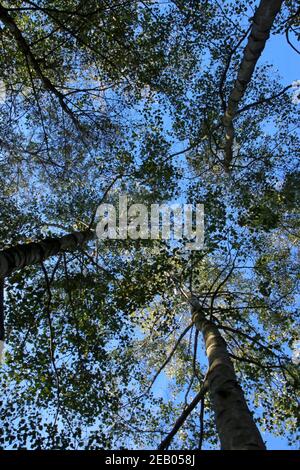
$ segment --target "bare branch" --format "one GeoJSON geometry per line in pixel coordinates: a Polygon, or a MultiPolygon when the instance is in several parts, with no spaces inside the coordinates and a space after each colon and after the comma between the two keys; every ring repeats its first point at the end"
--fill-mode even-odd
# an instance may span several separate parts
{"type": "Polygon", "coordinates": [[[289,27],[287,28],[285,33],[286,37],[288,43],[291,47],[296,53],[300,54],[300,52],[292,43],[289,37],[289,31],[291,27],[289,27]]]}
{"type": "Polygon", "coordinates": [[[204,435],[204,417],[205,401],[205,397],[202,397],[201,401],[200,416],[200,433],[198,449],[202,451],[202,447],[204,435]]]}
{"type": "Polygon", "coordinates": [[[172,358],[175,352],[181,341],[188,331],[192,328],[193,324],[192,322],[191,324],[186,327],[179,337],[167,358],[162,365],[158,370],[152,380],[147,390],[148,392],[152,387],[157,378],[164,368],[165,368],[172,358]]]}

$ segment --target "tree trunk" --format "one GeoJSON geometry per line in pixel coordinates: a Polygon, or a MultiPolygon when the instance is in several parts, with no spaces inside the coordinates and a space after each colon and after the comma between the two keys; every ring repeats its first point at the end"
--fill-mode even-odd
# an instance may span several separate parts
{"type": "Polygon", "coordinates": [[[3,278],[0,278],[0,363],[2,362],[2,358],[4,347],[5,330],[4,329],[4,282],[3,278]]]}
{"type": "Polygon", "coordinates": [[[242,390],[238,383],[232,362],[228,353],[225,342],[214,323],[206,319],[198,303],[193,309],[193,318],[196,328],[203,334],[209,365],[209,370],[207,376],[208,389],[215,415],[217,429],[221,444],[221,450],[265,450],[265,445],[253,419],[252,415],[248,407],[242,390]]]}
{"type": "Polygon", "coordinates": [[[283,0],[261,0],[259,6],[256,11],[253,20],[253,24],[238,73],[237,79],[229,97],[227,108],[223,120],[226,132],[225,153],[224,167],[228,171],[233,156],[232,151],[234,136],[233,120],[237,112],[239,104],[252,77],[257,62],[261,54],[270,35],[270,31],[276,16],[279,13],[283,0]]]}
{"type": "Polygon", "coordinates": [[[94,238],[94,230],[87,230],[80,232],[75,232],[61,237],[51,238],[46,238],[40,241],[26,244],[21,244],[7,249],[0,252],[0,279],[10,275],[15,270],[23,268],[27,266],[39,263],[50,257],[66,251],[70,251],[74,250],[85,243],[85,242],[94,238]]]}
{"type": "Polygon", "coordinates": [[[57,97],[62,108],[71,118],[76,126],[78,126],[78,123],[74,115],[70,109],[66,104],[64,100],[64,95],[59,91],[57,89],[50,80],[44,73],[41,67],[39,62],[34,55],[31,50],[21,31],[18,27],[12,16],[10,16],[8,9],[4,7],[0,3],[0,19],[6,26],[11,32],[15,39],[20,50],[28,61],[32,66],[36,73],[43,83],[46,89],[57,97]]]}

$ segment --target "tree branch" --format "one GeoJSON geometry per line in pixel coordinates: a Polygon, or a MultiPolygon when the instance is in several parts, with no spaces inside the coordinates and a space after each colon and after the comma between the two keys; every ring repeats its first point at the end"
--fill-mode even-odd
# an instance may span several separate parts
{"type": "Polygon", "coordinates": [[[28,44],[21,31],[14,20],[9,14],[6,8],[4,8],[0,3],[0,19],[8,28],[11,32],[15,39],[20,50],[28,61],[35,71],[37,75],[43,83],[46,90],[47,90],[58,98],[61,108],[69,115],[76,127],[80,127],[79,123],[73,113],[70,109],[65,102],[65,98],[63,94],[55,87],[51,81],[44,73],[41,68],[39,63],[28,44]]]}
{"type": "Polygon", "coordinates": [[[238,115],[246,111],[262,104],[270,103],[273,100],[279,97],[284,94],[287,90],[293,87],[293,85],[288,85],[282,90],[278,93],[269,97],[264,98],[255,102],[249,104],[237,111],[236,115],[238,115]]]}
{"type": "Polygon", "coordinates": [[[292,43],[289,37],[289,29],[292,27],[288,27],[286,30],[285,34],[286,36],[287,41],[290,46],[296,53],[300,54],[300,52],[292,43]]]}
{"type": "Polygon", "coordinates": [[[5,277],[11,274],[15,270],[23,268],[27,266],[36,264],[50,257],[64,252],[65,251],[71,251],[76,249],[80,246],[94,237],[94,230],[87,230],[80,232],[75,232],[61,237],[51,238],[46,238],[40,241],[22,244],[6,249],[0,252],[0,277],[5,277]]]}
{"type": "Polygon", "coordinates": [[[199,392],[198,393],[187,408],[185,408],[180,416],[177,420],[172,430],[160,444],[158,447],[158,450],[162,450],[166,449],[169,445],[172,439],[183,425],[185,421],[198,404],[204,397],[207,391],[207,389],[206,378],[205,378],[202,386],[199,392]]]}
{"type": "Polygon", "coordinates": [[[186,327],[179,337],[167,358],[162,365],[158,370],[152,380],[147,390],[148,391],[150,390],[154,383],[157,378],[162,371],[167,365],[170,361],[174,354],[181,341],[188,331],[192,328],[193,324],[192,322],[191,324],[186,327]]]}
{"type": "Polygon", "coordinates": [[[201,401],[200,416],[200,434],[199,441],[198,450],[202,450],[202,447],[204,435],[204,417],[205,401],[205,397],[202,397],[201,401]]]}
{"type": "Polygon", "coordinates": [[[4,279],[0,277],[0,364],[2,361],[4,346],[5,333],[4,324],[4,279]]]}

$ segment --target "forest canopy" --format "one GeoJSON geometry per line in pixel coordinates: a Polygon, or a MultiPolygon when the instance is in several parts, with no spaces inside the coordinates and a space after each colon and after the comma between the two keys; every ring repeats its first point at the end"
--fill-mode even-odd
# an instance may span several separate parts
{"type": "Polygon", "coordinates": [[[288,449],[295,449],[299,440],[300,337],[299,332],[299,205],[300,201],[299,124],[300,81],[285,82],[285,73],[264,57],[268,43],[283,44],[296,66],[299,54],[299,3],[294,0],[156,0],[86,0],[0,0],[0,337],[1,343],[0,394],[0,449],[198,449],[247,450],[266,449],[275,437],[283,439],[288,449]],[[121,195],[126,195],[129,205],[171,205],[175,203],[204,207],[204,242],[200,249],[187,249],[187,237],[132,237],[98,238],[96,231],[100,204],[117,206],[121,195]]]}

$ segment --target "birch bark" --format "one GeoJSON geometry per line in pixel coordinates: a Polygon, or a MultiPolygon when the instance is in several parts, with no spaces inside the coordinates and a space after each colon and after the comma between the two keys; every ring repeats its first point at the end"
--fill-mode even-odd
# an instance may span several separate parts
{"type": "Polygon", "coordinates": [[[11,274],[15,270],[23,268],[30,265],[36,264],[50,257],[66,251],[71,251],[84,244],[85,242],[94,238],[94,230],[87,230],[80,232],[76,232],[60,237],[46,238],[41,241],[17,245],[0,252],[0,278],[4,278],[11,274]]]}
{"type": "Polygon", "coordinates": [[[228,353],[225,341],[214,323],[206,319],[200,308],[193,307],[193,318],[196,328],[203,334],[209,366],[209,370],[206,379],[209,393],[215,415],[217,429],[221,444],[221,450],[265,450],[265,445],[251,413],[248,407],[242,390],[238,382],[231,359],[228,353]]]}

